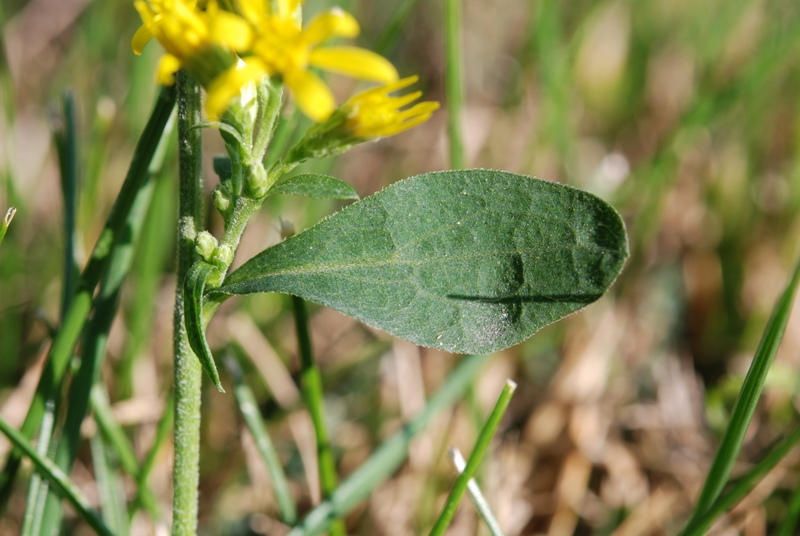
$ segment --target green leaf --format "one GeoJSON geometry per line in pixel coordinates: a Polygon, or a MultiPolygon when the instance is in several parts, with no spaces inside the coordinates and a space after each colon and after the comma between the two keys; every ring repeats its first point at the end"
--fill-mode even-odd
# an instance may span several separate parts
{"type": "Polygon", "coordinates": [[[562,185],[500,171],[470,170],[430,173],[401,181],[374,195],[352,205],[306,231],[260,253],[230,275],[212,294],[240,294],[275,291],[293,294],[320,303],[417,344],[462,353],[482,353],[500,350],[525,340],[537,330],[597,300],[615,280],[629,254],[623,220],[611,206],[591,194],[562,185]]]}
{"type": "Polygon", "coordinates": [[[213,169],[220,179],[221,182],[229,181],[232,177],[233,172],[232,169],[232,163],[230,157],[226,156],[215,156],[213,159],[213,169]]]}
{"type": "Polygon", "coordinates": [[[271,188],[270,194],[284,194],[314,198],[321,199],[331,199],[354,200],[360,199],[357,192],[347,183],[333,177],[321,174],[302,174],[280,181],[271,188]]]}
{"type": "Polygon", "coordinates": [[[205,336],[205,323],[203,317],[203,295],[207,280],[218,273],[217,268],[203,261],[198,261],[190,267],[184,282],[185,316],[185,322],[189,344],[200,361],[203,368],[220,392],[224,392],[214,360],[205,336]]]}

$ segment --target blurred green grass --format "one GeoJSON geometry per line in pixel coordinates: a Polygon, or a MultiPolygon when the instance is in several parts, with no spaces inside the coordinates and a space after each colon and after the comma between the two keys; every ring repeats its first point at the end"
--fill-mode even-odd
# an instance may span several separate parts
{"type": "MultiPolygon", "coordinates": [[[[484,470],[484,490],[513,534],[655,534],[676,532],[699,489],[718,436],[773,303],[788,276],[800,229],[800,5],[791,0],[534,2],[499,0],[464,3],[465,104],[464,127],[467,164],[529,174],[589,189],[613,203],[626,218],[633,252],[626,271],[606,299],[497,357],[475,389],[479,394],[511,375],[520,384],[494,458],[484,470]],[[519,506],[504,515],[503,503],[519,506]]],[[[0,11],[4,55],[0,63],[4,115],[0,124],[0,211],[13,204],[19,211],[0,249],[0,412],[14,424],[25,414],[26,373],[34,373],[58,317],[63,236],[56,158],[49,131],[54,103],[66,86],[76,93],[80,147],[79,257],[90,251],[116,193],[155,92],[153,72],[159,53],[152,44],[139,59],[130,53],[129,38],[139,23],[131,3],[34,0],[4,2],[0,11]]],[[[329,416],[341,472],[345,474],[400,423],[422,385],[430,393],[453,364],[448,356],[422,350],[417,378],[397,372],[408,353],[383,335],[318,307],[312,310],[312,339],[322,368],[329,416]]],[[[145,452],[171,382],[170,335],[175,168],[164,172],[112,336],[105,378],[113,403],[140,453],[145,452]]],[[[201,523],[211,533],[274,533],[276,505],[258,485],[267,481],[242,433],[233,398],[205,392],[201,523]]],[[[354,534],[414,534],[431,524],[452,480],[441,451],[448,443],[470,446],[477,430],[464,408],[429,435],[399,475],[348,521],[354,534]]],[[[373,2],[342,3],[364,23],[362,44],[378,43],[403,74],[420,73],[427,96],[442,99],[443,47],[441,2],[397,2],[395,9],[408,9],[395,39],[379,39],[393,11],[373,2]]],[[[429,123],[397,138],[362,147],[336,161],[319,162],[316,168],[348,180],[364,197],[399,178],[448,166],[444,111],[429,123]]],[[[210,328],[220,347],[232,337],[237,345],[263,349],[267,341],[292,372],[298,370],[289,299],[279,296],[256,296],[225,308],[210,328]]],[[[792,320],[744,451],[751,460],[796,417],[800,340],[797,320],[792,320]]],[[[237,263],[278,240],[278,215],[302,230],[338,207],[332,203],[279,197],[271,201],[245,237],[237,263]]],[[[299,408],[276,405],[271,388],[251,382],[302,510],[313,502],[290,425],[299,408]]],[[[782,520],[798,466],[783,464],[764,495],[723,526],[767,532],[782,520]]],[[[168,452],[163,451],[151,485],[168,510],[168,452]]],[[[470,534],[476,520],[463,508],[452,530],[470,534]]],[[[207,156],[223,152],[215,133],[207,132],[207,156]]],[[[13,534],[22,516],[7,515],[0,532],[13,534]]],[[[90,449],[84,445],[80,477],[85,485],[90,449]]],[[[344,96],[349,82],[333,79],[334,89],[344,96]]],[[[476,405],[485,415],[490,404],[476,394],[476,405]]],[[[329,4],[308,0],[309,12],[329,4]]],[[[221,222],[211,216],[209,228],[219,231],[221,222]]]]}

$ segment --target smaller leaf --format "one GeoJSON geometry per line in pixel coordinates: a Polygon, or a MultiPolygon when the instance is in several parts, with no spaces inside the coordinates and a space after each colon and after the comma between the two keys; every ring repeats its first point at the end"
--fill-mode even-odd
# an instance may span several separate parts
{"type": "Polygon", "coordinates": [[[327,175],[307,173],[308,174],[302,174],[280,181],[272,188],[270,193],[284,194],[322,199],[359,200],[358,194],[349,184],[336,178],[327,175]]]}
{"type": "Polygon", "coordinates": [[[213,168],[215,172],[219,177],[221,182],[229,181],[232,177],[232,163],[230,157],[226,156],[215,156],[213,160],[213,168]]]}
{"type": "Polygon", "coordinates": [[[218,371],[206,339],[203,317],[203,293],[208,279],[218,271],[215,267],[203,261],[198,261],[188,271],[184,284],[185,314],[185,325],[190,346],[200,361],[203,368],[220,392],[225,392],[220,382],[218,371]]]}

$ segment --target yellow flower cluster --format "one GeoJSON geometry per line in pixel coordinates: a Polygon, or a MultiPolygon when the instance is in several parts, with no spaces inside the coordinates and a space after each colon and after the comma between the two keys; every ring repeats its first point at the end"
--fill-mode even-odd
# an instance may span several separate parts
{"type": "Polygon", "coordinates": [[[414,84],[418,79],[417,75],[399,80],[394,83],[371,89],[355,95],[342,106],[346,114],[345,127],[351,135],[358,138],[371,139],[394,135],[426,121],[439,106],[438,102],[426,101],[407,107],[422,96],[422,92],[418,91],[400,96],[393,96],[389,94],[414,84]]]}
{"type": "Polygon", "coordinates": [[[407,86],[417,79],[408,78],[398,82],[398,73],[389,61],[368,50],[351,46],[321,46],[334,37],[354,38],[359,32],[358,23],[351,15],[337,8],[318,14],[303,28],[301,21],[301,0],[227,0],[223,5],[232,6],[230,11],[221,9],[217,0],[209,0],[203,9],[195,0],[136,0],[135,6],[144,22],[132,39],[132,48],[137,55],[153,37],[160,42],[166,52],[159,65],[157,78],[161,84],[172,84],[177,69],[184,67],[197,78],[207,91],[206,110],[210,118],[217,119],[245,86],[267,75],[280,79],[293,95],[297,106],[316,123],[326,120],[337,106],[329,88],[310,68],[317,68],[388,85],[358,95],[346,103],[348,122],[357,136],[367,138],[394,134],[424,121],[439,106],[434,103],[421,103],[402,112],[400,108],[418,99],[420,94],[416,93],[403,97],[389,97],[388,93],[407,86]]]}

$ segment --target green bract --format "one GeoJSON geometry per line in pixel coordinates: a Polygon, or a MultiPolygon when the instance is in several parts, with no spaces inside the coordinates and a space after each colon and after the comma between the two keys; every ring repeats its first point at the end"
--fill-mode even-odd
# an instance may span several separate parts
{"type": "Polygon", "coordinates": [[[270,190],[270,195],[279,194],[284,194],[314,198],[325,199],[336,199],[351,200],[359,198],[357,192],[348,184],[338,179],[325,175],[308,173],[299,175],[283,180],[279,180],[270,190]]]}

